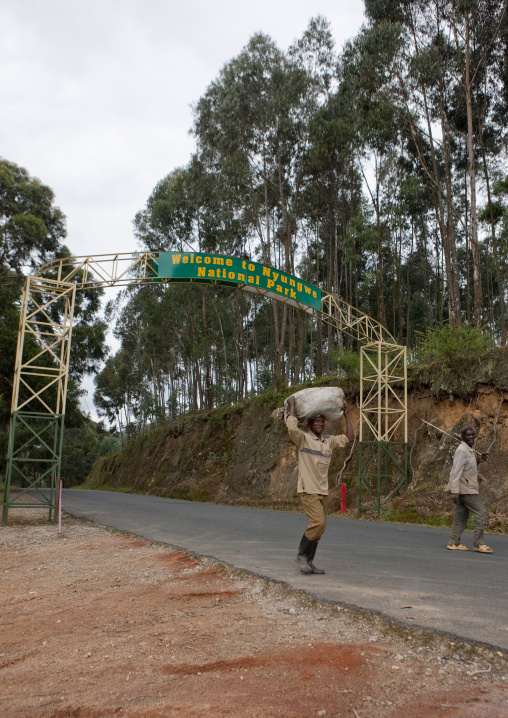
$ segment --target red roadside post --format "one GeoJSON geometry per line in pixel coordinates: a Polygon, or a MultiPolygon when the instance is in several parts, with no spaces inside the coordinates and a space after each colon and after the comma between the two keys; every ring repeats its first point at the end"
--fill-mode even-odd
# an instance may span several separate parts
{"type": "Polygon", "coordinates": [[[346,483],[341,483],[341,505],[340,512],[342,513],[346,511],[346,483]]]}
{"type": "Polygon", "coordinates": [[[61,476],[59,482],[58,504],[58,532],[60,536],[61,534],[61,513],[62,495],[63,479],[61,476]]]}

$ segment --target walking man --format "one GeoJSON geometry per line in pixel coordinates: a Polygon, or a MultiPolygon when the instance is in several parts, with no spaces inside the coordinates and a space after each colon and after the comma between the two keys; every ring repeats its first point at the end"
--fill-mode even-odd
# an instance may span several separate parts
{"type": "Polygon", "coordinates": [[[455,452],[447,490],[451,492],[452,498],[455,504],[455,514],[451,531],[450,539],[447,546],[449,550],[469,551],[467,547],[460,543],[461,536],[466,527],[470,512],[474,517],[474,551],[482,553],[493,553],[493,550],[484,543],[483,531],[486,519],[486,510],[479,496],[478,473],[477,464],[487,460],[486,455],[477,455],[474,449],[476,435],[472,427],[465,427],[461,433],[462,440],[455,452]]]}
{"type": "Polygon", "coordinates": [[[298,429],[298,421],[295,415],[295,400],[293,396],[288,399],[289,414],[287,420],[287,428],[291,440],[299,450],[299,470],[297,491],[308,519],[308,526],[301,540],[296,560],[302,573],[324,574],[326,572],[316,567],[313,562],[319,541],[325,530],[328,496],[328,472],[333,449],[342,448],[354,440],[354,433],[347,407],[344,411],[346,423],[346,434],[334,436],[323,435],[325,417],[319,414],[308,421],[309,432],[298,429]]]}

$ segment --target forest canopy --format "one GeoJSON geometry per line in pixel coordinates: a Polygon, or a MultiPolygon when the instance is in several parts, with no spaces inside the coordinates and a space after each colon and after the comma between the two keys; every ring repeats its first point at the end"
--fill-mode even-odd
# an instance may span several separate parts
{"type": "MultiPolygon", "coordinates": [[[[266,34],[255,34],[238,56],[228,61],[195,105],[192,131],[197,147],[187,166],[170,169],[133,220],[140,249],[221,253],[262,262],[328,290],[385,325],[398,342],[414,348],[425,334],[453,324],[485,333],[491,344],[506,344],[506,295],[508,235],[507,117],[508,89],[508,22],[506,4],[492,1],[420,0],[416,2],[366,0],[366,25],[338,52],[330,25],[322,16],[312,19],[304,33],[284,52],[266,34]]],[[[167,416],[238,401],[264,389],[292,385],[341,370],[340,353],[358,351],[354,340],[285,305],[222,288],[175,286],[132,288],[109,310],[121,348],[97,377],[95,401],[102,412],[120,425],[133,428],[167,416]]]]}
{"type": "MultiPolygon", "coordinates": [[[[227,62],[194,105],[191,131],[196,149],[184,167],[169,167],[132,221],[140,250],[173,250],[223,254],[263,263],[334,294],[382,323],[398,342],[412,349],[447,326],[460,328],[455,338],[473,331],[487,338],[485,346],[506,345],[506,288],[508,264],[508,172],[507,159],[508,65],[508,21],[506,3],[498,0],[365,0],[365,24],[341,49],[335,46],[332,29],[324,17],[313,17],[302,35],[284,50],[264,33],[254,34],[238,55],[227,62]]],[[[76,392],[83,373],[96,371],[94,400],[99,412],[125,436],[161,419],[236,402],[264,390],[297,385],[353,367],[358,347],[353,339],[288,305],[216,286],[163,285],[140,287],[133,284],[107,305],[104,323],[99,318],[99,294],[83,294],[73,343],[72,374],[76,392]],[[112,326],[120,348],[106,360],[105,327],[112,326]]],[[[15,164],[0,163],[0,210],[2,233],[0,272],[10,280],[3,285],[4,362],[1,373],[4,419],[11,372],[20,281],[26,269],[68,250],[65,246],[65,216],[54,206],[52,191],[15,164]]]]}
{"type": "MultiPolygon", "coordinates": [[[[8,430],[18,334],[21,296],[26,275],[36,268],[51,260],[70,256],[70,250],[63,242],[66,238],[66,226],[65,215],[54,203],[55,198],[52,189],[14,163],[0,158],[0,425],[0,475],[3,474],[4,458],[7,452],[8,430]]],[[[95,288],[77,292],[74,313],[73,341],[71,346],[66,423],[68,430],[64,441],[62,470],[68,484],[82,482],[100,451],[106,430],[90,420],[80,409],[79,403],[81,379],[89,372],[99,370],[107,354],[105,322],[100,318],[102,290],[95,288]]],[[[24,339],[24,359],[33,358],[41,351],[32,333],[27,332],[24,339]]],[[[54,303],[47,311],[57,320],[59,316],[58,304],[54,303]]],[[[21,433],[25,439],[30,435],[22,428],[21,433]]],[[[74,279],[79,280],[79,272],[74,279]]],[[[45,273],[51,279],[51,273],[45,273]]]]}

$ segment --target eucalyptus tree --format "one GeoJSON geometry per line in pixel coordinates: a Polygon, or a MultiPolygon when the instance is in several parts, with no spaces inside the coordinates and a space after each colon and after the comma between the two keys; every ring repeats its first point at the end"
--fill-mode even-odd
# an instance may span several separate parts
{"type": "MultiPolygon", "coordinates": [[[[279,267],[287,272],[294,273],[295,252],[301,211],[300,207],[304,176],[304,161],[309,145],[309,124],[315,112],[331,87],[335,59],[330,31],[326,21],[318,17],[310,23],[302,38],[285,53],[281,52],[267,36],[259,34],[254,36],[239,56],[228,63],[197,104],[195,110],[194,133],[197,141],[199,158],[206,167],[213,168],[227,180],[239,206],[251,246],[262,262],[279,267]]],[[[286,335],[287,307],[272,303],[275,343],[273,379],[275,386],[282,367],[286,335]]]]}
{"type": "MultiPolygon", "coordinates": [[[[245,224],[240,216],[230,188],[220,172],[216,174],[195,155],[187,167],[175,170],[157,184],[150,196],[144,209],[136,214],[134,224],[136,237],[142,246],[150,250],[168,250],[172,249],[206,251],[233,254],[242,253],[245,243],[245,224]]],[[[213,401],[213,385],[211,372],[212,358],[211,350],[212,344],[209,327],[209,318],[214,309],[210,303],[211,295],[205,287],[194,290],[199,293],[199,297],[193,297],[200,305],[202,329],[201,334],[204,340],[204,349],[209,348],[208,355],[200,364],[204,373],[203,381],[205,386],[206,406],[211,409],[213,401]]],[[[177,307],[189,297],[188,288],[172,287],[171,298],[177,307]]],[[[237,311],[239,322],[239,342],[243,345],[243,313],[237,311]]],[[[177,316],[173,331],[177,330],[179,320],[177,316]]],[[[245,373],[245,361],[240,372],[245,373]]],[[[235,309],[240,305],[237,297],[235,309]]]]}
{"type": "MultiPolygon", "coordinates": [[[[506,3],[500,3],[496,0],[451,0],[447,7],[449,21],[455,46],[458,91],[463,95],[466,112],[466,133],[470,197],[470,226],[473,261],[474,311],[474,322],[479,327],[483,319],[482,313],[483,305],[480,270],[480,255],[478,233],[476,189],[477,159],[478,144],[481,145],[485,122],[490,118],[496,88],[496,43],[499,32],[508,28],[506,20],[506,3]]],[[[485,179],[488,185],[488,172],[484,163],[485,179]]],[[[504,321],[504,299],[501,297],[502,312],[504,321]]],[[[495,238],[493,234],[494,251],[497,256],[495,238]]]]}
{"type": "Polygon", "coordinates": [[[496,38],[505,21],[506,4],[491,0],[421,0],[410,3],[399,1],[366,0],[366,13],[369,20],[369,31],[390,29],[400,37],[399,51],[395,57],[396,81],[392,86],[394,96],[398,93],[400,107],[408,123],[416,152],[432,192],[435,214],[442,244],[446,270],[450,317],[459,324],[461,320],[460,295],[460,280],[457,256],[457,226],[464,226],[464,219],[457,203],[454,183],[462,157],[462,148],[466,148],[469,174],[470,237],[473,259],[474,317],[476,325],[482,321],[483,303],[481,285],[476,203],[476,151],[483,124],[493,105],[486,90],[489,76],[499,64],[496,54],[496,38]],[[456,123],[457,108],[463,103],[466,125],[462,127],[456,123]]]}
{"type": "MultiPolygon", "coordinates": [[[[24,271],[29,270],[54,257],[66,233],[65,218],[61,210],[54,205],[54,193],[50,188],[31,176],[27,170],[7,160],[0,159],[0,370],[0,425],[4,428],[8,422],[19,322],[19,301],[25,277],[24,271]]],[[[27,336],[25,350],[33,355],[38,352],[32,337],[27,336]]]]}
{"type": "MultiPolygon", "coordinates": [[[[9,383],[13,372],[15,352],[15,338],[18,327],[19,307],[18,302],[26,272],[52,260],[71,256],[71,251],[61,242],[66,236],[66,221],[63,212],[53,204],[55,199],[52,189],[30,176],[27,170],[5,160],[0,160],[0,272],[2,291],[1,311],[4,327],[9,327],[8,332],[2,334],[2,354],[8,365],[9,383]]],[[[70,373],[73,380],[79,382],[85,373],[95,370],[106,355],[105,340],[106,325],[99,317],[102,290],[88,289],[77,293],[74,311],[74,341],[71,348],[70,373]]],[[[57,321],[63,305],[54,301],[47,310],[57,321]]],[[[44,276],[55,278],[54,272],[48,270],[44,276]]],[[[73,281],[79,281],[81,274],[77,273],[73,281]]],[[[31,345],[32,339],[28,336],[25,341],[31,345]]]]}
{"type": "MultiPolygon", "coordinates": [[[[310,124],[310,142],[305,164],[306,180],[302,206],[304,216],[310,227],[316,228],[315,241],[311,243],[317,282],[331,292],[342,296],[351,303],[355,302],[353,295],[353,284],[358,281],[358,247],[350,242],[351,236],[348,232],[348,224],[361,207],[361,177],[356,162],[354,125],[350,121],[349,108],[342,106],[342,97],[339,93],[330,96],[324,106],[317,111],[310,124]]],[[[328,325],[326,371],[330,372],[335,340],[343,347],[343,336],[334,337],[331,326],[328,325]]],[[[321,373],[323,369],[320,353],[320,342],[318,338],[317,372],[321,373]]]]}
{"type": "Polygon", "coordinates": [[[54,192],[36,178],[31,177],[27,170],[7,160],[0,159],[0,268],[8,268],[19,271],[26,265],[34,267],[43,263],[57,251],[62,240],[66,236],[65,217],[60,209],[54,206],[54,192]]]}
{"type": "Polygon", "coordinates": [[[193,222],[195,213],[193,204],[190,198],[191,186],[188,169],[184,168],[177,168],[158,182],[148,199],[144,209],[137,212],[133,221],[135,235],[142,247],[151,251],[175,249],[183,250],[186,243],[193,241],[193,222]]]}
{"type": "Polygon", "coordinates": [[[390,240],[390,230],[384,208],[386,202],[393,194],[391,167],[402,150],[402,129],[393,89],[396,81],[397,59],[401,41],[398,27],[385,23],[362,29],[354,39],[346,44],[340,60],[340,83],[337,93],[343,115],[348,121],[354,134],[352,144],[358,170],[361,174],[366,195],[369,199],[374,219],[376,239],[376,271],[378,295],[377,316],[382,324],[386,324],[384,276],[385,272],[384,263],[385,246],[390,240]]]}
{"type": "Polygon", "coordinates": [[[385,91],[391,92],[392,107],[398,107],[401,117],[405,117],[412,139],[412,147],[418,158],[431,189],[435,215],[445,261],[450,317],[457,322],[461,322],[459,280],[455,231],[456,227],[456,214],[453,198],[452,175],[452,148],[448,117],[446,110],[450,103],[450,56],[452,49],[447,37],[441,31],[442,14],[439,2],[420,0],[414,3],[396,2],[391,3],[366,0],[366,14],[370,21],[367,33],[391,33],[397,40],[397,51],[390,59],[393,70],[387,82],[383,83],[385,91]]]}
{"type": "MultiPolygon", "coordinates": [[[[0,445],[6,446],[8,421],[18,338],[20,299],[26,275],[42,265],[55,259],[70,256],[70,251],[62,242],[66,236],[66,222],[64,214],[55,204],[55,195],[51,188],[29,174],[27,170],[7,160],[0,160],[0,445]]],[[[101,290],[88,289],[77,293],[75,302],[73,340],[71,347],[66,422],[66,427],[72,429],[75,438],[86,433],[86,422],[79,407],[80,391],[79,384],[85,374],[98,368],[107,353],[105,341],[106,325],[100,318],[100,304],[101,290]]],[[[32,358],[40,354],[40,347],[31,333],[27,332],[24,339],[24,359],[32,358]]],[[[45,309],[58,322],[63,306],[57,300],[45,309]]],[[[76,456],[64,434],[64,445],[67,457],[76,456]]],[[[39,357],[39,363],[52,361],[48,354],[39,357]]],[[[44,276],[54,278],[54,272],[47,270],[44,276]]],[[[81,276],[78,272],[73,281],[78,281],[81,276]]],[[[35,387],[38,377],[33,377],[35,387]]],[[[0,451],[1,457],[7,452],[0,451]]],[[[49,390],[56,391],[56,386],[49,390]]]]}
{"type": "MultiPolygon", "coordinates": [[[[487,256],[494,264],[494,275],[499,306],[499,325],[500,337],[502,346],[506,343],[506,333],[504,307],[505,303],[505,288],[508,275],[508,178],[496,180],[488,191],[486,204],[479,215],[479,221],[490,227],[493,252],[487,256]]],[[[491,326],[495,328],[496,316],[491,326]]]]}
{"type": "MultiPolygon", "coordinates": [[[[416,332],[448,320],[460,323],[463,313],[477,320],[484,302],[494,317],[494,293],[498,293],[503,337],[505,263],[503,235],[492,197],[492,166],[502,167],[503,109],[506,105],[506,43],[501,6],[495,8],[492,0],[414,0],[366,0],[367,23],[337,58],[328,24],[323,18],[314,18],[301,38],[283,53],[267,35],[256,34],[239,55],[228,62],[195,106],[193,128],[197,149],[187,167],[174,170],[157,185],[133,223],[139,243],[149,249],[189,249],[255,258],[335,292],[367,313],[376,315],[400,340],[413,341],[416,332]],[[490,221],[493,260],[475,230],[476,212],[473,204],[480,157],[487,197],[484,221],[490,221]],[[477,266],[484,297],[479,300],[477,266]]],[[[222,288],[158,287],[150,300],[142,291],[130,293],[116,331],[131,361],[136,421],[143,423],[163,412],[174,414],[183,408],[207,408],[226,397],[237,400],[272,377],[272,386],[331,369],[333,351],[343,341],[330,330],[323,338],[321,325],[275,302],[224,291],[222,288]]]]}
{"type": "MultiPolygon", "coordinates": [[[[5,160],[0,160],[0,274],[5,291],[5,305],[2,301],[11,329],[17,333],[19,312],[17,300],[21,292],[25,271],[30,271],[51,260],[72,256],[70,250],[60,242],[66,237],[66,221],[63,212],[54,205],[54,192],[36,178],[31,177],[27,170],[5,160]]],[[[74,381],[79,381],[86,372],[95,370],[106,355],[105,340],[106,326],[99,317],[102,290],[88,289],[77,293],[75,305],[74,341],[71,348],[70,373],[74,381]]],[[[12,340],[2,353],[9,358],[9,367],[13,369],[15,345],[12,340]]],[[[57,321],[63,305],[54,301],[47,310],[57,321]]],[[[54,272],[48,271],[45,276],[54,278],[54,272]]],[[[73,281],[79,281],[81,274],[77,273],[73,281]]],[[[32,338],[26,337],[29,344],[32,338]]]]}
{"type": "Polygon", "coordinates": [[[117,317],[114,333],[120,344],[120,349],[97,377],[95,400],[100,412],[120,427],[127,426],[130,433],[134,425],[140,428],[165,417],[175,418],[183,412],[210,409],[215,405],[235,402],[246,395],[248,364],[250,359],[246,337],[243,346],[239,337],[235,305],[242,300],[229,290],[221,287],[210,287],[206,315],[203,316],[202,292],[199,287],[188,285],[157,285],[153,287],[132,288],[124,298],[125,302],[117,317]]]}
{"type": "Polygon", "coordinates": [[[114,355],[108,358],[103,369],[94,376],[95,389],[94,396],[94,403],[99,414],[106,417],[110,423],[116,424],[123,444],[124,440],[124,427],[126,431],[126,437],[128,441],[131,435],[133,417],[133,407],[137,387],[134,381],[132,359],[127,352],[120,350],[114,355]]]}
{"type": "MultiPolygon", "coordinates": [[[[457,128],[467,139],[464,155],[464,162],[469,178],[470,200],[470,230],[473,253],[479,251],[475,188],[477,176],[487,200],[486,211],[482,212],[485,227],[489,227],[490,232],[485,234],[485,243],[490,243],[491,255],[488,262],[492,269],[491,283],[497,285],[498,325],[501,343],[506,344],[505,295],[505,270],[496,232],[497,221],[492,186],[505,168],[507,130],[506,123],[508,88],[508,22],[507,3],[496,3],[485,0],[477,3],[468,2],[454,5],[453,26],[457,49],[458,65],[461,80],[454,105],[454,118],[457,128]]],[[[488,299],[491,313],[494,297],[490,295],[488,299]]],[[[494,332],[494,321],[488,322],[494,332]]],[[[478,293],[477,282],[473,291],[478,293]]]]}

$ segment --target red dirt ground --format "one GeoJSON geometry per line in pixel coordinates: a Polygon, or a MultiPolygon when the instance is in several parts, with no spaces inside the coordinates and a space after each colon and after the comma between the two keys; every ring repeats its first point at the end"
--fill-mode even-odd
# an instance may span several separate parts
{"type": "Polygon", "coordinates": [[[316,601],[277,584],[229,570],[217,563],[64,516],[62,537],[37,509],[10,511],[9,526],[0,528],[2,635],[0,647],[0,715],[10,718],[108,718],[112,716],[159,718],[235,717],[350,718],[508,718],[508,664],[505,657],[492,651],[404,629],[381,619],[316,601]]]}

